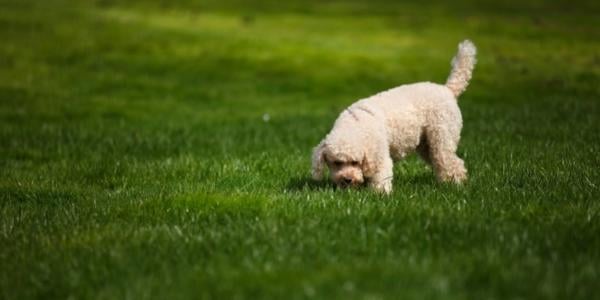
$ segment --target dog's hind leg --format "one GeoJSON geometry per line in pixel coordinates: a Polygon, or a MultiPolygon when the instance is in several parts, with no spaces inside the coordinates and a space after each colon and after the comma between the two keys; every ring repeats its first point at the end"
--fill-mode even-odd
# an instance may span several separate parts
{"type": "Polygon", "coordinates": [[[460,136],[460,130],[453,132],[453,131],[443,127],[428,128],[426,133],[427,143],[429,149],[427,159],[429,159],[439,180],[443,182],[448,182],[461,183],[467,179],[467,171],[462,160],[456,154],[458,143],[460,136]]]}

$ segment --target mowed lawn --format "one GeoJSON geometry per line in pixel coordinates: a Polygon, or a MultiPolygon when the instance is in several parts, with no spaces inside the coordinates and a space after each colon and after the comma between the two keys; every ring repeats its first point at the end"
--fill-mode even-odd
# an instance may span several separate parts
{"type": "Polygon", "coordinates": [[[600,8],[599,2],[547,1],[436,1],[432,2],[358,1],[122,1],[0,0],[0,299],[56,298],[139,299],[205,298],[480,299],[596,299],[600,298],[600,8]],[[337,190],[328,183],[316,183],[310,180],[310,151],[328,131],[338,113],[355,100],[403,83],[423,81],[445,82],[458,41],[471,38],[479,48],[479,62],[467,92],[459,99],[465,123],[459,153],[465,160],[471,179],[463,186],[440,184],[426,165],[413,156],[395,166],[394,193],[387,198],[367,190],[337,190]]]}

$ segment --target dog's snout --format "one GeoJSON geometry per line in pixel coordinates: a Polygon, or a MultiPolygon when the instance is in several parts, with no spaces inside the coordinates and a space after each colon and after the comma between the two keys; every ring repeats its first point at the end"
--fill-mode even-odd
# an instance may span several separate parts
{"type": "Polygon", "coordinates": [[[342,181],[345,185],[349,185],[353,183],[353,182],[352,178],[344,177],[342,180],[342,181]]]}

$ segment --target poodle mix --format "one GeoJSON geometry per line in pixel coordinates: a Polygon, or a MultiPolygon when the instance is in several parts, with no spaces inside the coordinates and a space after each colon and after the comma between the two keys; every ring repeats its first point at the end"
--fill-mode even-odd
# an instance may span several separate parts
{"type": "Polygon", "coordinates": [[[456,154],[462,127],[462,117],[457,102],[457,97],[464,92],[472,75],[475,63],[476,49],[472,42],[466,40],[458,45],[458,52],[452,62],[452,69],[445,85],[425,82],[403,85],[359,101],[353,104],[340,114],[330,132],[314,149],[312,159],[312,174],[314,179],[321,180],[324,172],[324,165],[328,166],[331,178],[339,187],[359,186],[366,183],[377,191],[389,194],[392,190],[393,160],[399,160],[415,150],[425,161],[431,165],[440,181],[460,183],[467,179],[467,171],[462,160],[456,154]]]}

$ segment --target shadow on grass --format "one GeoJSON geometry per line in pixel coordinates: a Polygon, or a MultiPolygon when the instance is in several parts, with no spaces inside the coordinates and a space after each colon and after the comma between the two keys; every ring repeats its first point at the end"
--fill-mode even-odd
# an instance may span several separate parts
{"type": "MultiPolygon", "coordinates": [[[[286,186],[286,190],[295,191],[301,191],[305,190],[312,191],[319,191],[333,189],[337,189],[336,185],[329,180],[316,181],[309,177],[297,177],[291,179],[286,186]]],[[[434,175],[430,173],[423,173],[413,176],[395,176],[394,183],[394,189],[401,189],[407,186],[420,187],[433,187],[439,185],[434,175]]],[[[367,189],[366,185],[359,188],[361,189],[367,189]]]]}
{"type": "Polygon", "coordinates": [[[309,177],[297,177],[291,179],[286,186],[287,190],[297,191],[308,190],[313,191],[331,189],[335,189],[336,187],[332,182],[328,180],[316,181],[309,177]]]}
{"type": "Polygon", "coordinates": [[[401,184],[403,185],[427,186],[431,187],[432,186],[438,185],[438,183],[435,177],[432,173],[426,172],[428,173],[421,173],[416,175],[410,176],[405,175],[403,176],[397,176],[395,181],[403,183],[401,184]]]}

